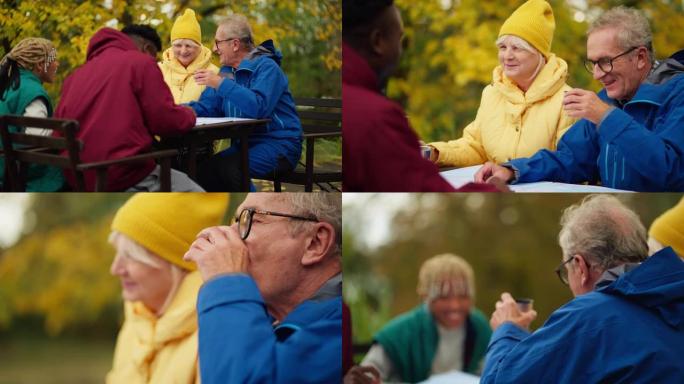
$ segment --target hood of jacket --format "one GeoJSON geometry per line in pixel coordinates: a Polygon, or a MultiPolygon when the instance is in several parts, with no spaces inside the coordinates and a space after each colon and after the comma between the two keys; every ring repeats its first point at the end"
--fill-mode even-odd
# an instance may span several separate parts
{"type": "Polygon", "coordinates": [[[493,79],[492,85],[503,94],[508,101],[514,104],[531,104],[548,98],[552,96],[565,85],[568,73],[568,64],[562,59],[552,54],[548,58],[547,62],[537,75],[527,92],[520,90],[515,83],[504,74],[502,66],[497,66],[493,72],[493,79]]]}
{"type": "Polygon", "coordinates": [[[379,93],[379,80],[377,75],[365,59],[353,48],[349,45],[343,42],[342,49],[343,62],[344,64],[342,68],[342,81],[346,84],[363,88],[379,93]]]}
{"type": "Polygon", "coordinates": [[[148,362],[152,361],[158,352],[168,344],[180,339],[188,337],[197,331],[197,318],[195,309],[198,292],[202,282],[200,274],[196,271],[185,276],[167,309],[162,316],[158,317],[140,302],[125,302],[126,321],[132,326],[138,347],[136,348],[132,357],[136,362],[138,366],[145,366],[148,362]]]}
{"type": "Polygon", "coordinates": [[[648,76],[645,82],[655,84],[662,84],[666,82],[675,76],[679,74],[684,73],[684,63],[673,58],[668,58],[658,64],[648,76]]]}
{"type": "Polygon", "coordinates": [[[252,50],[240,64],[239,67],[241,69],[245,68],[248,69],[252,69],[256,66],[256,62],[259,58],[264,57],[270,58],[274,61],[280,66],[283,58],[282,53],[277,49],[276,49],[272,39],[270,39],[263,42],[258,46],[252,50]]]}
{"type": "Polygon", "coordinates": [[[104,51],[111,48],[116,48],[122,50],[138,50],[136,46],[130,38],[125,34],[117,30],[110,28],[102,28],[93,35],[88,44],[86,61],[89,61],[96,57],[104,51]]]}
{"type": "Polygon", "coordinates": [[[670,247],[668,247],[652,255],[638,267],[624,274],[611,284],[596,290],[600,292],[620,297],[656,312],[668,325],[684,332],[684,263],[670,247]]]}

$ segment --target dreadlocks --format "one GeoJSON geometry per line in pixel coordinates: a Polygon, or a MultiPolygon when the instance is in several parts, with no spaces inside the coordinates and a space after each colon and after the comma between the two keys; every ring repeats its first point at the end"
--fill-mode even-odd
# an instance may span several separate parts
{"type": "Polygon", "coordinates": [[[50,41],[42,38],[27,38],[20,41],[9,53],[5,55],[0,63],[0,100],[4,100],[6,91],[10,88],[16,89],[20,86],[19,68],[23,68],[31,71],[35,68],[36,64],[43,64],[46,73],[50,64],[56,60],[56,49],[50,41]]]}

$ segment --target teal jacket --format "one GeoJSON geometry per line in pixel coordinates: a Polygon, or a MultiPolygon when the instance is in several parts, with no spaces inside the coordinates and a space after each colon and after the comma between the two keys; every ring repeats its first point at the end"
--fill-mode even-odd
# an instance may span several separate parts
{"type": "MultiPolygon", "coordinates": [[[[37,99],[42,99],[47,106],[48,112],[48,116],[52,116],[52,105],[50,99],[37,76],[31,71],[24,69],[20,69],[20,80],[18,89],[8,88],[4,95],[4,100],[0,100],[0,115],[12,114],[15,115],[23,115],[27,106],[37,99]]],[[[64,179],[61,169],[55,167],[40,165],[31,165],[27,171],[27,183],[26,188],[27,192],[51,192],[59,190],[64,185],[64,179]]],[[[4,180],[5,167],[4,158],[0,158],[0,185],[4,180]]],[[[15,132],[19,131],[19,127],[10,127],[10,131],[15,132]]]]}
{"type": "MultiPolygon", "coordinates": [[[[374,337],[374,341],[380,344],[391,360],[402,381],[409,382],[423,381],[429,377],[434,357],[438,344],[438,330],[434,319],[424,303],[414,309],[395,318],[382,328],[374,337]]],[[[476,308],[472,308],[467,319],[463,366],[465,371],[469,373],[476,373],[486,352],[492,331],[485,316],[476,308]]]]}

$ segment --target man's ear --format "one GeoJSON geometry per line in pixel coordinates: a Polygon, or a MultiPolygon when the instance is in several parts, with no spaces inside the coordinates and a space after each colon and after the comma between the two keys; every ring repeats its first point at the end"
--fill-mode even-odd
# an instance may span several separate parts
{"type": "Polygon", "coordinates": [[[647,64],[650,60],[649,58],[648,51],[646,48],[641,49],[640,47],[637,52],[637,68],[639,69],[643,69],[647,64]]]}
{"type": "Polygon", "coordinates": [[[336,243],[336,236],[334,227],[330,224],[326,222],[317,222],[310,231],[306,241],[305,250],[301,260],[302,265],[306,266],[310,266],[320,262],[325,258],[336,243]]]}
{"type": "Polygon", "coordinates": [[[379,57],[383,57],[385,53],[386,45],[384,33],[380,29],[376,27],[371,30],[369,38],[370,45],[371,51],[374,55],[379,57]]]}
{"type": "Polygon", "coordinates": [[[585,257],[580,254],[574,256],[576,256],[578,260],[575,266],[579,270],[581,279],[581,284],[586,285],[591,279],[591,268],[585,257]]]}

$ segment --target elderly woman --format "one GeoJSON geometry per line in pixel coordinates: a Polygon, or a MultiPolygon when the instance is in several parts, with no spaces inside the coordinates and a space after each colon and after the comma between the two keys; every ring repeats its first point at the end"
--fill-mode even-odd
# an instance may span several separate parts
{"type": "Polygon", "coordinates": [[[431,375],[454,370],[475,373],[480,371],[482,363],[491,334],[491,330],[487,320],[479,310],[473,307],[474,296],[474,276],[471,266],[463,259],[450,253],[431,257],[420,268],[417,291],[424,303],[392,320],[375,335],[374,343],[362,361],[361,366],[373,366],[383,381],[417,382],[425,380],[431,375]]]}
{"type": "Polygon", "coordinates": [[[201,229],[220,224],[227,208],[228,198],[226,194],[202,194],[174,193],[170,194],[138,194],[129,199],[118,211],[113,221],[109,240],[116,247],[116,254],[110,272],[121,280],[125,317],[124,323],[118,335],[112,368],[106,378],[106,383],[198,383],[198,328],[195,306],[202,280],[194,264],[181,259],[201,229]]]}
{"type": "Polygon", "coordinates": [[[171,47],[163,53],[162,61],[159,65],[165,81],[169,87],[177,104],[198,100],[206,85],[197,84],[193,78],[194,72],[200,69],[208,69],[216,73],[220,70],[210,62],[212,53],[210,49],[202,45],[200,26],[196,19],[194,11],[187,8],[183,14],[177,18],[171,30],[171,47]]]}
{"type": "MultiPolygon", "coordinates": [[[[10,114],[44,118],[52,116],[53,110],[51,101],[42,83],[53,83],[59,66],[56,49],[48,39],[30,37],[22,40],[8,53],[4,57],[0,63],[0,115],[10,114]]],[[[26,191],[51,192],[61,189],[64,184],[62,172],[59,168],[37,165],[33,165],[28,168],[26,191]]],[[[52,131],[32,128],[26,128],[26,132],[38,135],[50,135],[52,131]]],[[[5,169],[4,160],[0,156],[0,184],[2,184],[5,169]]],[[[10,128],[16,131],[20,128],[10,128]]]]}
{"type": "Polygon", "coordinates": [[[476,119],[464,129],[462,137],[454,141],[430,143],[430,159],[439,166],[462,167],[482,164],[488,161],[500,163],[516,158],[530,156],[543,148],[554,150],[563,133],[575,122],[562,111],[563,93],[571,89],[565,82],[567,75],[567,63],[550,52],[555,24],[553,12],[549,4],[543,0],[529,0],[518,8],[505,22],[501,28],[497,41],[499,65],[494,69],[492,83],[484,89],[476,119]]]}

